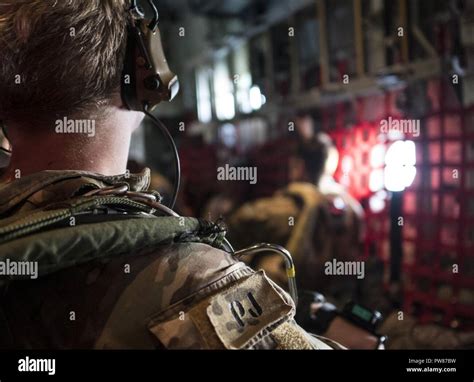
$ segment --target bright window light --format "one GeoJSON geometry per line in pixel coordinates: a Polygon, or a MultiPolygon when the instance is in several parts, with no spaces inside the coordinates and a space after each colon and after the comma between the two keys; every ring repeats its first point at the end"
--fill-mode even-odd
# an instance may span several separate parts
{"type": "Polygon", "coordinates": [[[250,60],[249,45],[247,42],[240,45],[233,53],[233,66],[235,71],[234,80],[236,91],[236,100],[239,111],[243,113],[251,113],[253,110],[250,103],[250,89],[252,85],[252,77],[250,69],[250,60]]]}
{"type": "Polygon", "coordinates": [[[249,113],[253,111],[250,101],[250,94],[251,78],[251,74],[242,74],[239,78],[236,95],[238,106],[239,104],[239,110],[243,113],[249,113]]]}
{"type": "Polygon", "coordinates": [[[385,153],[385,146],[380,144],[378,144],[372,148],[370,156],[370,163],[371,167],[376,168],[382,167],[384,165],[385,153]]]}
{"type": "Polygon", "coordinates": [[[377,169],[372,171],[371,170],[369,181],[369,188],[371,192],[377,192],[384,189],[384,170],[382,169],[377,169]]]}
{"type": "Polygon", "coordinates": [[[203,123],[209,123],[212,119],[212,106],[210,86],[210,75],[211,71],[207,68],[197,70],[196,75],[197,106],[198,116],[199,121],[203,123]]]}
{"type": "Polygon", "coordinates": [[[408,187],[411,186],[416,176],[416,147],[414,141],[397,141],[390,146],[385,157],[385,162],[386,166],[384,171],[385,187],[388,191],[399,192],[404,190],[408,187]]]}
{"type": "Polygon", "coordinates": [[[233,84],[230,77],[228,67],[224,58],[215,64],[214,81],[215,105],[216,116],[220,120],[229,120],[235,118],[235,100],[233,92],[233,84]]]}
{"type": "Polygon", "coordinates": [[[263,96],[259,87],[255,85],[250,90],[250,106],[251,106],[253,110],[258,110],[265,104],[266,100],[267,99],[263,96]]]}

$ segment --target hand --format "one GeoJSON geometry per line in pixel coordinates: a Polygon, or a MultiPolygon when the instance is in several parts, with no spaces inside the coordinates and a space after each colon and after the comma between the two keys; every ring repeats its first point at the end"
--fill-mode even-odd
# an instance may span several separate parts
{"type": "MultiPolygon", "coordinates": [[[[349,349],[365,349],[369,350],[380,349],[384,349],[383,345],[379,346],[379,338],[366,330],[357,326],[341,317],[337,316],[331,322],[326,332],[321,335],[335,341],[348,348],[349,349]]],[[[311,307],[313,313],[315,316],[321,304],[315,302],[311,307]]]]}

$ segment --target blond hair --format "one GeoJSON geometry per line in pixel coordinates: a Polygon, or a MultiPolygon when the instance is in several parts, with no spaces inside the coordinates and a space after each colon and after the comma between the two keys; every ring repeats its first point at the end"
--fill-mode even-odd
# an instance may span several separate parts
{"type": "Polygon", "coordinates": [[[0,120],[20,120],[26,118],[40,118],[44,116],[83,112],[109,101],[119,88],[125,48],[128,16],[126,11],[128,0],[0,0],[0,120]]]}

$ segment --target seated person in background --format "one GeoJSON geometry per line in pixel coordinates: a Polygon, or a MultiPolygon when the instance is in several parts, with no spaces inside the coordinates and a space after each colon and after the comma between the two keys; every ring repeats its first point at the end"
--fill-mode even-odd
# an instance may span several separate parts
{"type": "MultiPolygon", "coordinates": [[[[290,184],[285,188],[276,192],[274,196],[246,203],[228,219],[229,234],[238,249],[261,241],[277,243],[284,246],[292,253],[296,266],[298,287],[302,289],[317,290],[341,302],[351,299],[354,290],[353,277],[340,276],[336,278],[324,273],[325,263],[334,259],[341,261],[356,260],[361,241],[363,210],[359,203],[346,192],[332,177],[337,167],[338,154],[329,137],[321,133],[307,139],[302,140],[289,160],[289,176],[290,184]]],[[[277,256],[264,254],[253,258],[250,263],[253,267],[265,269],[268,274],[282,285],[286,285],[286,275],[282,260],[277,256]]]]}

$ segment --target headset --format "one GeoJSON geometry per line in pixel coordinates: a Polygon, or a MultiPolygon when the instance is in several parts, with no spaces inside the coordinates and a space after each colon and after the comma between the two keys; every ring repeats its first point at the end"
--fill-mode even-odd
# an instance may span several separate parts
{"type": "Polygon", "coordinates": [[[175,204],[180,184],[180,164],[178,152],[174,141],[168,130],[161,121],[150,112],[160,103],[164,101],[172,101],[179,91],[179,82],[177,77],[169,68],[163,49],[159,27],[159,15],[157,7],[158,0],[132,0],[129,11],[130,17],[122,77],[121,92],[122,100],[129,110],[144,112],[158,128],[172,148],[175,160],[174,191],[171,202],[168,206],[172,209],[175,204]]]}
{"type": "MultiPolygon", "coordinates": [[[[173,139],[167,128],[150,112],[162,101],[172,101],[179,91],[179,82],[177,77],[169,68],[162,45],[160,32],[158,27],[159,17],[157,6],[157,0],[131,0],[131,4],[129,9],[130,17],[127,33],[126,50],[122,74],[121,91],[122,101],[129,110],[144,112],[158,128],[172,149],[175,159],[174,174],[174,190],[171,202],[167,204],[172,210],[176,202],[181,177],[179,155],[173,139]]],[[[9,142],[5,127],[0,120],[0,169],[7,167],[12,155],[12,148],[9,142]]]]}
{"type": "Polygon", "coordinates": [[[123,72],[122,95],[123,100],[129,109],[138,111],[151,110],[163,101],[172,101],[179,90],[179,82],[177,76],[170,70],[163,50],[160,32],[158,26],[159,15],[156,5],[157,0],[133,0],[130,8],[131,20],[128,30],[127,45],[123,72]]]}

